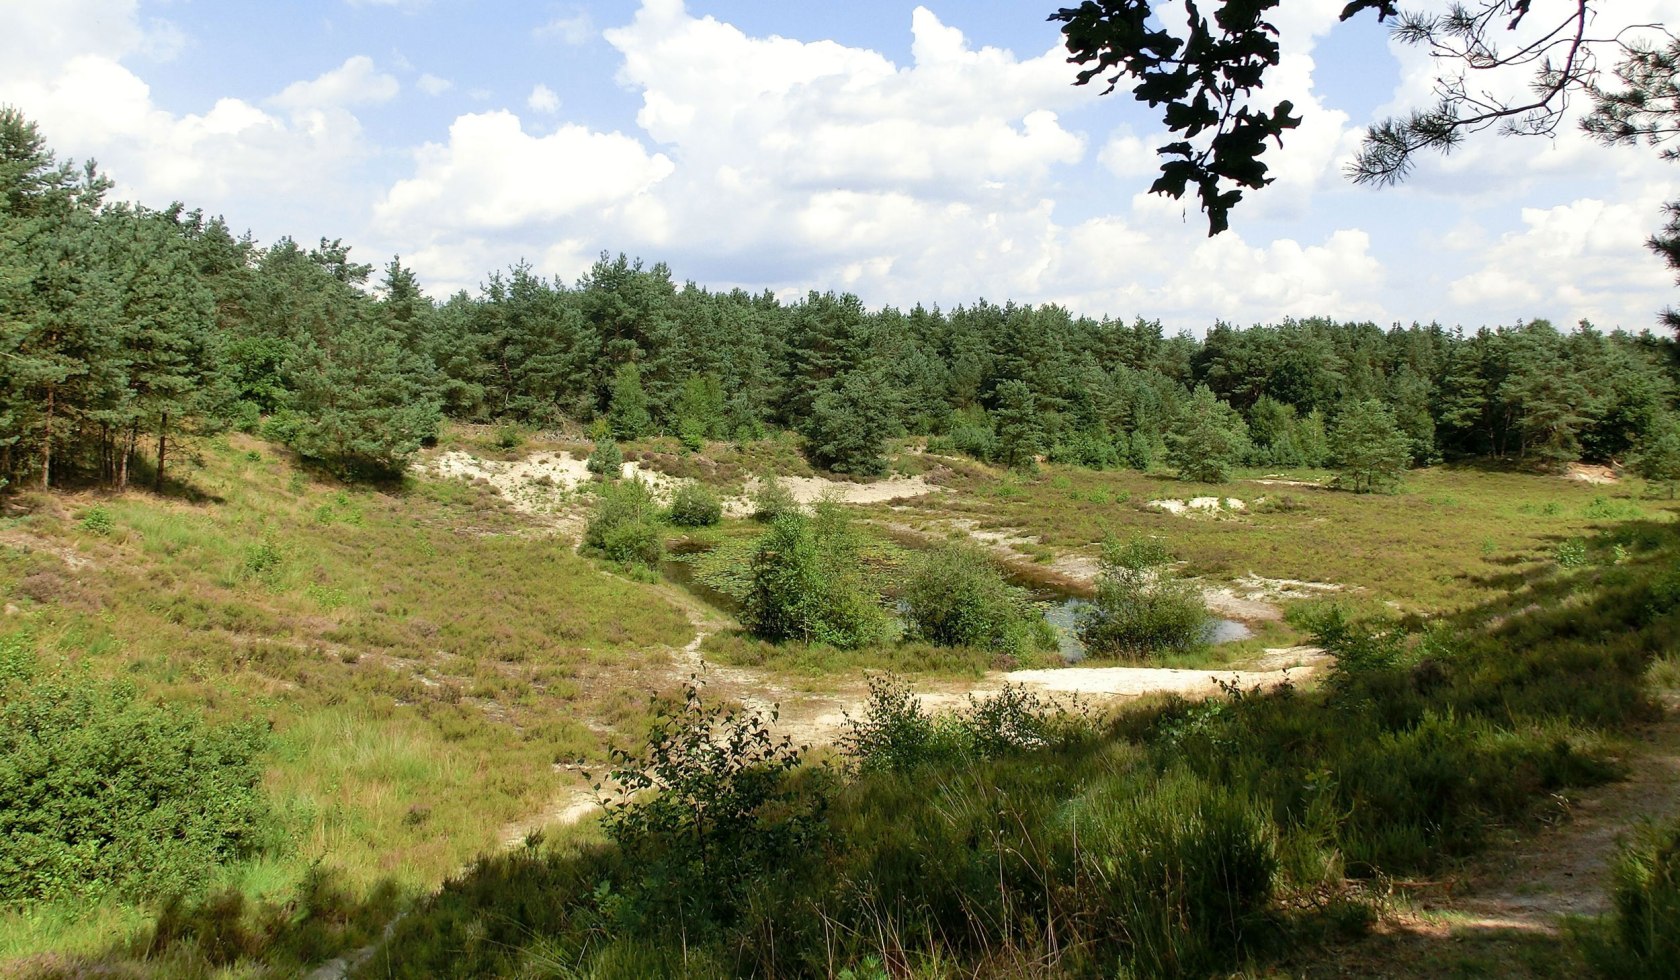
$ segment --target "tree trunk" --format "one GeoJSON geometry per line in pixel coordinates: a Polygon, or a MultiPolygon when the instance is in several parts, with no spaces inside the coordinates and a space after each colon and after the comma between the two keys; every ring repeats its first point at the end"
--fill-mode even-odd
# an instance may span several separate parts
{"type": "Polygon", "coordinates": [[[44,490],[49,488],[52,447],[52,427],[55,393],[55,388],[49,387],[47,391],[43,430],[41,476],[40,486],[44,490]]]}
{"type": "Polygon", "coordinates": [[[128,483],[128,471],[130,459],[133,453],[136,436],[137,423],[131,425],[130,432],[122,439],[118,452],[119,457],[118,466],[117,487],[119,491],[126,490],[128,483]]]}
{"type": "Polygon", "coordinates": [[[168,412],[161,414],[158,432],[157,462],[154,487],[157,492],[162,492],[164,483],[167,434],[168,412]]]}

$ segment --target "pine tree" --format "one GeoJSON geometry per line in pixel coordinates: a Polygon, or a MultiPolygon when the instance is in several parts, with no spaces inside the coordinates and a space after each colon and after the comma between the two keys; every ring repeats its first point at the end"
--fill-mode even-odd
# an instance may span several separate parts
{"type": "Polygon", "coordinates": [[[1411,442],[1395,423],[1393,416],[1379,400],[1371,399],[1349,403],[1337,417],[1331,438],[1335,467],[1339,472],[1336,483],[1357,493],[1391,489],[1397,485],[1411,458],[1411,442]]]}
{"type": "Polygon", "coordinates": [[[1181,479],[1206,483],[1220,483],[1229,479],[1231,469],[1247,455],[1250,443],[1246,425],[1234,409],[1219,400],[1206,385],[1197,387],[1189,401],[1184,405],[1166,438],[1168,461],[1177,468],[1181,479]]]}
{"type": "Polygon", "coordinates": [[[621,364],[614,375],[608,418],[612,434],[618,440],[635,440],[649,434],[653,426],[647,395],[643,387],[640,370],[636,364],[621,364]]]}
{"type": "Polygon", "coordinates": [[[1031,467],[1035,456],[1043,450],[1044,430],[1032,390],[1024,382],[1012,380],[1001,383],[996,390],[996,406],[993,412],[995,438],[994,445],[994,460],[1002,465],[1012,469],[1031,467]]]}
{"type": "Polygon", "coordinates": [[[1651,431],[1631,461],[1631,471],[1667,493],[1668,499],[1674,500],[1680,488],[1680,420],[1672,416],[1665,416],[1653,426],[1651,431]]]}

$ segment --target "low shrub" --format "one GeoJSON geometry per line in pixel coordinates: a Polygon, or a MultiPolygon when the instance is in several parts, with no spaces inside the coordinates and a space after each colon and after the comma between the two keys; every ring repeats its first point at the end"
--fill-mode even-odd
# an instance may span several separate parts
{"type": "Polygon", "coordinates": [[[1079,842],[1082,871],[1088,879],[1081,910],[1099,921],[1113,922],[1123,947],[1124,976],[1175,977],[1223,975],[1254,934],[1264,927],[1278,867],[1274,832],[1264,812],[1238,793],[1208,783],[1183,770],[1173,770],[1145,790],[1132,780],[1101,780],[1064,808],[1068,836],[1079,842]]]}
{"type": "Polygon", "coordinates": [[[703,485],[696,482],[683,482],[674,492],[668,514],[671,523],[683,527],[696,528],[716,525],[721,521],[723,510],[720,499],[703,485]]]}
{"type": "Polygon", "coordinates": [[[945,646],[971,646],[1003,653],[1014,653],[1055,647],[1055,636],[1041,613],[1033,606],[1027,591],[1010,586],[983,552],[971,544],[948,542],[926,551],[909,575],[900,594],[909,637],[945,646]]]}
{"type": "Polygon", "coordinates": [[[586,461],[586,467],[589,472],[605,480],[615,480],[620,477],[624,460],[622,451],[615,440],[608,436],[597,441],[593,450],[586,461]]]}
{"type": "Polygon", "coordinates": [[[768,523],[785,514],[799,513],[799,506],[792,493],[782,482],[773,475],[766,475],[756,481],[753,492],[753,516],[755,520],[768,523]]]}
{"type": "Polygon", "coordinates": [[[87,532],[103,536],[109,536],[115,529],[116,525],[109,511],[101,506],[94,506],[84,513],[79,523],[80,528],[87,532]]]}
{"type": "Polygon", "coordinates": [[[1177,580],[1170,571],[1171,555],[1158,542],[1136,538],[1125,546],[1112,541],[1105,544],[1096,598],[1081,611],[1078,627],[1079,636],[1091,655],[1142,658],[1159,651],[1191,649],[1199,643],[1208,615],[1199,590],[1192,584],[1177,580]]]}
{"type": "Polygon", "coordinates": [[[1611,901],[1613,912],[1608,929],[1602,934],[1589,934],[1585,948],[1589,962],[1605,977],[1638,980],[1672,977],[1680,958],[1680,820],[1663,825],[1642,826],[1621,848],[1611,868],[1611,901]]]}
{"type": "Polygon", "coordinates": [[[682,702],[659,702],[644,748],[614,752],[613,795],[604,801],[603,827],[607,835],[644,874],[635,899],[643,913],[675,905],[713,916],[728,917],[744,878],[774,867],[821,840],[826,798],[820,787],[796,785],[792,777],[802,764],[802,752],[786,736],[776,739],[767,727],[777,719],[773,710],[768,720],[758,712],[704,704],[696,685],[686,685],[682,702]]]}
{"type": "Polygon", "coordinates": [[[211,727],[185,709],[154,706],[141,700],[132,686],[91,681],[35,679],[31,669],[13,664],[8,681],[0,682],[0,904],[110,894],[149,899],[192,890],[206,882],[222,864],[251,855],[276,841],[269,805],[260,789],[263,771],[259,757],[267,743],[267,728],[257,724],[211,727]]]}
{"type": "Polygon", "coordinates": [[[777,516],[755,549],[750,563],[752,580],[741,621],[755,636],[774,642],[796,640],[854,649],[886,638],[889,622],[875,595],[865,585],[854,543],[835,509],[830,508],[812,519],[793,512],[777,516]]]}
{"type": "Polygon", "coordinates": [[[611,561],[627,565],[638,564],[656,567],[663,556],[663,534],[659,520],[659,509],[650,487],[640,479],[609,482],[601,487],[596,507],[585,529],[584,538],[585,548],[611,561]]]}

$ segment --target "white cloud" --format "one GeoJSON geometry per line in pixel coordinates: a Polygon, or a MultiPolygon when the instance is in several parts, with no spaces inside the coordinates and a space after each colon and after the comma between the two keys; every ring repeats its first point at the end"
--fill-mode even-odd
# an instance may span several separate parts
{"type": "Polygon", "coordinates": [[[378,72],[371,58],[359,55],[347,59],[340,67],[324,73],[313,80],[294,82],[268,101],[273,105],[289,109],[354,106],[388,102],[400,92],[400,84],[394,76],[378,72]]]}
{"type": "Polygon", "coordinates": [[[527,98],[527,106],[531,109],[540,113],[551,114],[558,112],[561,106],[561,101],[558,95],[546,85],[538,83],[527,98]]]}
{"type": "Polygon", "coordinates": [[[525,134],[518,118],[506,110],[460,116],[450,127],[448,145],[427,144],[416,153],[416,175],[397,182],[375,210],[381,223],[420,235],[453,230],[484,232],[523,226],[540,226],[563,218],[586,217],[622,206],[672,173],[672,163],[662,154],[650,154],[635,139],[616,133],[596,133],[577,125],[564,125],[545,137],[525,134]]]}
{"type": "Polygon", "coordinates": [[[532,33],[534,37],[540,40],[556,39],[573,46],[580,45],[594,37],[596,33],[592,20],[587,11],[578,10],[570,14],[556,17],[533,29],[532,33]]]}
{"type": "Polygon", "coordinates": [[[435,97],[443,94],[453,88],[453,82],[429,73],[423,73],[416,82],[416,87],[429,96],[435,97]]]}
{"type": "Polygon", "coordinates": [[[1657,311],[1650,299],[1671,285],[1670,273],[1658,257],[1642,251],[1643,241],[1658,223],[1660,203],[1680,195],[1680,184],[1655,187],[1634,199],[1614,204],[1588,197],[1552,208],[1523,208],[1523,230],[1506,234],[1479,254],[1480,267],[1450,283],[1449,298],[1457,305],[1484,312],[1494,322],[1511,322],[1520,317],[1551,315],[1569,324],[1586,317],[1600,326],[1641,329],[1652,325],[1657,311]]]}

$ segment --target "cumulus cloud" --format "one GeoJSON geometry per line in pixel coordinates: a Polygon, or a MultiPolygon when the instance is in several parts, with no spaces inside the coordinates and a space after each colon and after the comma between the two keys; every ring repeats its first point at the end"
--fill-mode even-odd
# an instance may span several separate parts
{"type": "Polygon", "coordinates": [[[416,82],[416,87],[427,95],[435,97],[443,94],[453,88],[453,82],[429,73],[423,73],[416,82]]]}
{"type": "Polygon", "coordinates": [[[1680,195],[1680,185],[1660,186],[1635,199],[1614,203],[1588,197],[1550,208],[1523,208],[1522,230],[1510,232],[1477,253],[1478,268],[1450,283],[1449,298],[1457,305],[1485,312],[1492,321],[1511,322],[1520,317],[1550,315],[1565,319],[1566,325],[1584,317],[1603,327],[1639,329],[1652,325],[1657,311],[1650,300],[1670,285],[1670,273],[1658,257],[1647,254],[1634,261],[1652,227],[1657,224],[1660,202],[1680,195]]]}
{"type": "Polygon", "coordinates": [[[539,40],[558,40],[566,44],[576,46],[584,43],[596,35],[592,20],[587,11],[575,10],[569,14],[558,16],[533,29],[532,35],[539,40]]]}
{"type": "Polygon", "coordinates": [[[670,174],[674,165],[662,154],[649,154],[637,140],[617,133],[598,133],[576,125],[563,125],[548,135],[527,135],[515,114],[503,110],[460,116],[450,127],[448,144],[428,144],[416,153],[416,174],[395,184],[375,210],[382,223],[421,234],[453,230],[491,231],[522,226],[540,226],[552,221],[619,208],[670,174]]]}
{"type": "Polygon", "coordinates": [[[268,101],[274,105],[288,109],[300,109],[378,104],[390,101],[400,92],[400,85],[395,77],[378,71],[370,57],[353,55],[340,66],[311,80],[292,83],[268,101]]]}
{"type": "Polygon", "coordinates": [[[527,98],[527,106],[535,111],[547,114],[557,113],[562,105],[559,97],[554,91],[544,84],[537,84],[527,98]]]}

